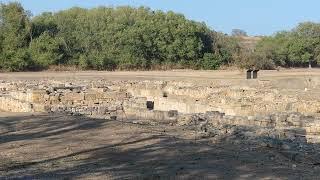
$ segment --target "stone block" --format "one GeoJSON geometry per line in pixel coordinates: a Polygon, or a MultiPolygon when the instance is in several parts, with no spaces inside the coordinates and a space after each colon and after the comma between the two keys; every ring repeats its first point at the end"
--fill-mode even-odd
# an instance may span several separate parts
{"type": "Polygon", "coordinates": [[[32,105],[32,104],[28,102],[22,101],[15,99],[10,96],[8,96],[2,95],[4,96],[0,96],[0,109],[5,111],[12,112],[33,112],[32,105]]]}
{"type": "Polygon", "coordinates": [[[270,116],[271,120],[277,122],[283,122],[287,120],[288,114],[284,113],[280,113],[278,114],[274,114],[270,116]]]}
{"type": "Polygon", "coordinates": [[[36,103],[32,104],[33,113],[34,112],[48,112],[50,109],[50,107],[43,104],[39,104],[36,103]]]}
{"type": "Polygon", "coordinates": [[[45,90],[28,90],[27,93],[27,97],[28,95],[27,101],[33,103],[43,103],[45,100],[44,96],[48,94],[47,93],[45,90]]]}
{"type": "Polygon", "coordinates": [[[207,111],[205,114],[205,116],[209,119],[219,119],[223,118],[224,115],[225,117],[225,113],[222,113],[218,111],[207,111]]]}
{"type": "Polygon", "coordinates": [[[84,95],[84,99],[87,101],[96,101],[100,99],[105,99],[106,97],[104,93],[94,92],[96,93],[87,93],[84,95]]]}
{"type": "Polygon", "coordinates": [[[284,129],[282,130],[286,133],[289,133],[297,135],[306,135],[307,133],[305,128],[291,128],[289,129],[284,129]]]}
{"type": "Polygon", "coordinates": [[[117,106],[113,105],[112,105],[108,107],[108,111],[116,111],[117,110],[117,106]]]}
{"type": "Polygon", "coordinates": [[[80,101],[84,100],[84,93],[65,93],[67,94],[63,94],[65,95],[60,97],[60,98],[62,102],[69,101],[80,101]]]}
{"type": "Polygon", "coordinates": [[[108,107],[103,106],[99,106],[97,110],[97,114],[101,115],[105,115],[108,111],[108,107]]]}
{"type": "Polygon", "coordinates": [[[260,126],[261,125],[261,121],[256,120],[252,122],[255,122],[253,124],[256,126],[260,126]]]}
{"type": "Polygon", "coordinates": [[[170,110],[168,113],[168,117],[177,117],[178,115],[178,111],[176,110],[170,110]]]}
{"type": "Polygon", "coordinates": [[[301,114],[291,114],[287,117],[287,121],[290,122],[296,122],[300,121],[301,114]]]}

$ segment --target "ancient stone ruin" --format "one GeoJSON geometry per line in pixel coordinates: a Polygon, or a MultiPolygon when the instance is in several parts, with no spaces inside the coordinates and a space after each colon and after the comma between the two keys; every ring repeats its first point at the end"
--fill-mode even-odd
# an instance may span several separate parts
{"type": "Polygon", "coordinates": [[[319,146],[320,138],[320,99],[319,82],[316,78],[309,81],[273,81],[257,80],[236,82],[232,81],[191,82],[183,81],[135,81],[131,80],[121,81],[112,81],[102,79],[98,80],[39,80],[2,81],[0,85],[0,111],[15,112],[40,113],[62,113],[67,115],[92,117],[102,119],[120,121],[125,123],[146,124],[155,126],[160,125],[183,127],[195,130],[198,139],[209,137],[219,140],[223,139],[233,143],[250,144],[254,143],[264,147],[280,150],[283,155],[295,161],[316,164],[320,162],[319,146]]]}
{"type": "Polygon", "coordinates": [[[244,128],[260,136],[282,140],[289,140],[297,142],[314,143],[320,142],[320,93],[313,89],[318,89],[318,84],[307,91],[299,89],[287,89],[277,88],[270,82],[257,81],[254,87],[247,85],[235,85],[219,82],[215,82],[208,84],[197,84],[189,82],[167,81],[110,81],[101,80],[97,81],[81,81],[77,82],[55,81],[30,81],[2,82],[0,86],[1,93],[0,100],[0,107],[1,111],[21,112],[66,113],[70,115],[79,115],[137,123],[147,123],[151,124],[164,123],[182,126],[191,126],[196,125],[204,135],[210,136],[218,132],[228,132],[228,128],[244,128]]]}

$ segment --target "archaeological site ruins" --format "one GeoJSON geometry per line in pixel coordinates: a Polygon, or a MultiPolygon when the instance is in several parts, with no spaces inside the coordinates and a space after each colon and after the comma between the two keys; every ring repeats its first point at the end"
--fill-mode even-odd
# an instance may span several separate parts
{"type": "Polygon", "coordinates": [[[4,78],[0,85],[0,109],[5,112],[44,114],[61,114],[65,116],[82,117],[92,118],[107,121],[115,121],[139,125],[149,125],[155,127],[169,126],[174,127],[184,127],[194,132],[196,140],[211,138],[222,139],[228,137],[228,141],[240,144],[253,143],[261,147],[279,150],[286,157],[296,163],[308,163],[315,166],[320,162],[317,145],[320,141],[320,76],[306,76],[294,77],[290,76],[283,78],[268,76],[253,80],[248,80],[240,78],[205,79],[177,80],[173,79],[161,80],[161,78],[151,79],[109,79],[105,77],[69,79],[60,77],[40,78],[33,79],[23,78],[4,78]]]}

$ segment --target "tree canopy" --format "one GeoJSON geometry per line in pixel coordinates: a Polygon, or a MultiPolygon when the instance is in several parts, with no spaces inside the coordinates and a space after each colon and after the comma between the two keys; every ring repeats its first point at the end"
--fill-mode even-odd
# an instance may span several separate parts
{"type": "Polygon", "coordinates": [[[257,45],[256,50],[254,54],[256,59],[254,63],[260,63],[261,67],[267,69],[271,69],[276,66],[295,67],[301,67],[306,66],[310,63],[316,66],[320,61],[320,24],[311,22],[306,22],[298,24],[298,26],[290,31],[284,31],[276,33],[274,36],[268,37],[263,38],[257,45]]]}
{"type": "Polygon", "coordinates": [[[31,18],[28,12],[18,3],[1,4],[0,11],[0,41],[0,68],[4,70],[15,71],[35,69],[45,69],[52,65],[70,65],[85,69],[107,70],[120,69],[142,69],[165,68],[191,68],[216,69],[223,63],[230,62],[231,53],[222,40],[225,35],[212,31],[205,24],[186,19],[183,15],[171,12],[154,11],[148,8],[116,7],[117,8],[103,7],[85,9],[76,7],[55,13],[47,12],[31,18]]]}
{"type": "Polygon", "coordinates": [[[244,30],[234,29],[231,36],[212,30],[202,23],[186,19],[182,14],[172,12],[154,11],[145,7],[134,8],[125,6],[121,7],[99,7],[91,9],[87,9],[76,7],[54,13],[46,12],[34,17],[17,2],[13,2],[5,4],[0,4],[0,71],[44,70],[52,66],[74,66],[80,69],[109,70],[121,69],[132,70],[168,69],[175,68],[208,69],[217,69],[223,65],[243,67],[254,66],[263,69],[273,69],[277,66],[293,67],[300,66],[306,66],[310,62],[316,66],[320,61],[320,24],[309,22],[302,23],[292,30],[279,32],[272,36],[264,37],[257,45],[254,51],[243,48],[238,36],[249,38],[244,30]]]}

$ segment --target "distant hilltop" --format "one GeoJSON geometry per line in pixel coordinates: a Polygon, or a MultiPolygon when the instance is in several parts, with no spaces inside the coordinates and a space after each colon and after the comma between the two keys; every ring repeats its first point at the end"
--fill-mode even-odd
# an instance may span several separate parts
{"type": "Polygon", "coordinates": [[[254,50],[258,42],[259,41],[264,37],[262,36],[236,36],[236,37],[239,41],[240,45],[244,48],[250,50],[254,50]]]}

